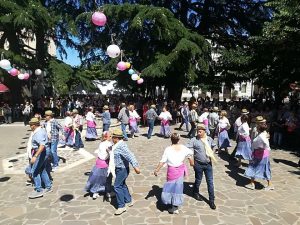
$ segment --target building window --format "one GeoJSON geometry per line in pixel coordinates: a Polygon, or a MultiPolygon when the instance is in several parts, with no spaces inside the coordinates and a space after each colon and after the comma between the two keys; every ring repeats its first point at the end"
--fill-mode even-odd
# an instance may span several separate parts
{"type": "Polygon", "coordinates": [[[246,89],[247,85],[246,84],[242,84],[241,87],[241,93],[246,93],[246,89]]]}

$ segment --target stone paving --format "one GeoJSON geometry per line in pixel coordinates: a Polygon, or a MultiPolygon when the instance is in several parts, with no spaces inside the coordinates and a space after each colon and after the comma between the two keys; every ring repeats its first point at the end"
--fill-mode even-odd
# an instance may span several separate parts
{"type": "MultiPolygon", "coordinates": [[[[59,170],[52,174],[53,180],[53,192],[46,195],[42,198],[31,200],[27,199],[27,195],[33,188],[25,185],[26,178],[25,174],[13,174],[1,167],[0,188],[0,224],[10,225],[25,224],[62,225],[98,225],[105,224],[109,225],[154,224],[178,225],[197,224],[232,224],[257,225],[264,224],[269,225],[300,224],[300,171],[297,167],[298,157],[291,153],[281,150],[271,151],[271,163],[274,191],[263,191],[264,182],[258,183],[255,191],[244,188],[244,185],[248,183],[248,179],[243,176],[246,164],[238,169],[228,162],[227,154],[221,153],[218,161],[214,166],[215,191],[217,210],[211,210],[205,201],[199,202],[191,197],[191,193],[194,173],[189,166],[189,176],[185,180],[185,203],[180,209],[180,215],[170,215],[160,201],[161,190],[166,178],[166,168],[161,169],[158,178],[152,174],[165,148],[170,144],[170,140],[154,136],[149,140],[144,136],[146,129],[141,127],[141,135],[127,142],[130,148],[135,154],[140,164],[141,174],[137,176],[132,169],[127,181],[134,200],[134,206],[130,208],[120,216],[114,216],[115,206],[115,198],[111,203],[105,202],[100,198],[93,200],[88,194],[83,191],[89,172],[94,164],[96,158],[91,158],[100,141],[90,142],[85,142],[85,147],[82,151],[86,151],[90,158],[86,161],[75,166],[59,170]]],[[[0,135],[1,159],[8,158],[13,159],[25,152],[22,148],[29,133],[28,129],[16,127],[12,129],[21,134],[12,138],[0,126],[0,135]],[[12,141],[8,148],[4,142],[8,136],[12,141]]],[[[59,154],[66,159],[65,165],[61,163],[62,168],[84,158],[80,153],[69,150],[60,150],[59,154]]],[[[209,198],[204,177],[203,179],[200,192],[205,198],[209,198]]],[[[21,171],[22,163],[11,165],[21,171]]],[[[181,137],[181,143],[186,143],[188,139],[181,137]]],[[[158,125],[154,132],[160,131],[158,125]]],[[[182,130],[178,132],[185,134],[182,130]]]]}

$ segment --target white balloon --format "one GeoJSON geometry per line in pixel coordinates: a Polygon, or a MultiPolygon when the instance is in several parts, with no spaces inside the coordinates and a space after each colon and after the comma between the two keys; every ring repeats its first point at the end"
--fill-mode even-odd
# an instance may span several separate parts
{"type": "Polygon", "coordinates": [[[41,75],[42,73],[43,72],[39,69],[36,69],[35,71],[35,75],[41,75]]]}
{"type": "Polygon", "coordinates": [[[11,66],[11,64],[9,60],[5,59],[4,59],[0,61],[0,68],[1,66],[4,70],[6,68],[10,68],[11,66]]]}
{"type": "Polygon", "coordinates": [[[26,77],[25,76],[24,74],[20,73],[18,76],[19,79],[22,80],[26,77]]]}
{"type": "Polygon", "coordinates": [[[131,79],[135,81],[139,79],[139,78],[138,74],[132,74],[131,77],[131,79]]]}
{"type": "Polygon", "coordinates": [[[118,46],[113,44],[114,45],[110,45],[107,47],[107,51],[106,51],[108,55],[112,58],[115,58],[119,56],[121,51],[119,47],[118,46]]]}

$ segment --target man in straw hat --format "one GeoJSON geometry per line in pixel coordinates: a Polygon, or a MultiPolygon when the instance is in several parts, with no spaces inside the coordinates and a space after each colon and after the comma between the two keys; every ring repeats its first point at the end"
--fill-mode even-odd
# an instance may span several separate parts
{"type": "Polygon", "coordinates": [[[109,111],[109,107],[108,105],[104,105],[103,109],[103,113],[101,114],[103,123],[103,132],[105,131],[109,131],[109,129],[111,122],[111,115],[109,111]]]}
{"type": "Polygon", "coordinates": [[[155,110],[156,106],[153,104],[151,105],[149,110],[147,110],[146,115],[148,125],[148,129],[147,138],[149,139],[151,138],[154,127],[154,124],[157,117],[158,119],[158,116],[155,110]]]}
{"type": "Polygon", "coordinates": [[[203,173],[205,174],[209,196],[209,205],[211,209],[216,209],[215,202],[214,204],[215,197],[214,193],[213,174],[212,161],[216,161],[212,148],[216,145],[213,142],[212,138],[206,135],[206,126],[203,124],[199,124],[197,127],[197,136],[191,139],[186,146],[194,151],[194,162],[195,180],[193,193],[196,200],[200,201],[203,199],[199,193],[199,189],[202,179],[203,173]]]}
{"type": "Polygon", "coordinates": [[[47,132],[48,140],[50,147],[51,151],[52,165],[52,170],[53,172],[57,169],[59,161],[59,158],[57,154],[57,148],[59,140],[59,131],[63,132],[63,128],[62,127],[56,119],[54,119],[54,115],[52,111],[51,110],[47,110],[46,112],[45,110],[45,117],[46,121],[44,124],[44,126],[47,132]]]}
{"type": "Polygon", "coordinates": [[[126,180],[129,174],[129,164],[131,164],[137,174],[141,173],[140,172],[139,165],[133,153],[129,149],[127,145],[123,140],[123,132],[119,129],[115,129],[112,133],[112,139],[114,144],[113,149],[114,156],[116,177],[115,176],[114,189],[116,194],[117,202],[117,209],[114,215],[120,215],[126,211],[128,206],[129,207],[133,206],[132,198],[129,192],[128,188],[126,184],[126,180]]]}
{"type": "Polygon", "coordinates": [[[40,122],[38,118],[32,118],[29,122],[30,127],[33,132],[31,142],[32,153],[32,157],[30,163],[32,164],[31,171],[31,175],[34,181],[35,190],[28,194],[28,198],[32,199],[40,197],[44,194],[52,191],[52,185],[45,167],[46,163],[46,149],[49,148],[48,139],[47,134],[45,129],[40,126],[40,122]],[[45,186],[45,190],[42,189],[42,181],[45,186]]]}

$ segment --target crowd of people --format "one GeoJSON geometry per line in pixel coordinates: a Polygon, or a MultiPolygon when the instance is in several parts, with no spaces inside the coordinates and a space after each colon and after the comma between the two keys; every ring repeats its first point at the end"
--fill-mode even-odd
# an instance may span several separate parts
{"type": "Polygon", "coordinates": [[[86,126],[85,141],[92,141],[101,140],[97,152],[97,160],[90,173],[85,189],[95,200],[102,191],[106,199],[116,196],[117,202],[116,216],[124,213],[133,203],[126,182],[129,172],[130,163],[138,175],[141,171],[135,156],[129,149],[126,142],[130,138],[139,137],[139,125],[148,126],[147,138],[151,139],[153,135],[153,129],[156,124],[160,125],[160,137],[171,139],[171,145],[166,148],[160,161],[153,173],[156,177],[161,169],[166,163],[167,167],[167,180],[163,188],[161,199],[164,204],[169,205],[169,212],[176,214],[183,203],[183,181],[187,171],[184,161],[187,157],[195,173],[193,195],[196,200],[201,201],[202,197],[199,190],[204,172],[209,196],[209,205],[211,209],[216,209],[215,201],[213,175],[213,167],[217,154],[229,154],[228,148],[236,144],[234,151],[230,155],[232,159],[236,159],[236,167],[240,167],[243,160],[248,161],[248,165],[244,175],[249,178],[249,183],[245,187],[254,190],[256,179],[262,179],[268,181],[265,190],[275,190],[272,183],[270,157],[272,144],[274,149],[284,146],[292,149],[299,144],[297,138],[290,143],[291,137],[300,136],[300,110],[298,105],[281,105],[274,107],[271,102],[225,102],[209,101],[209,99],[192,99],[178,104],[171,100],[159,99],[155,101],[138,98],[122,102],[111,112],[111,103],[117,99],[101,99],[101,106],[89,105],[81,108],[66,108],[63,125],[54,118],[55,110],[44,110],[45,122],[42,124],[40,111],[31,107],[31,112],[36,112],[29,122],[32,132],[28,149],[30,162],[29,174],[33,180],[35,189],[28,197],[37,198],[52,190],[51,186],[50,173],[55,171],[59,165],[59,158],[56,153],[58,144],[71,147],[77,150],[83,147],[82,134],[83,127],[86,126]],[[188,142],[184,145],[180,143],[181,135],[171,130],[171,125],[176,126],[177,122],[181,124],[174,129],[181,130],[185,129],[188,142]],[[120,124],[120,128],[114,129],[110,128],[112,118],[116,118],[120,124]],[[97,118],[102,118],[102,135],[97,133],[97,118]]]}

